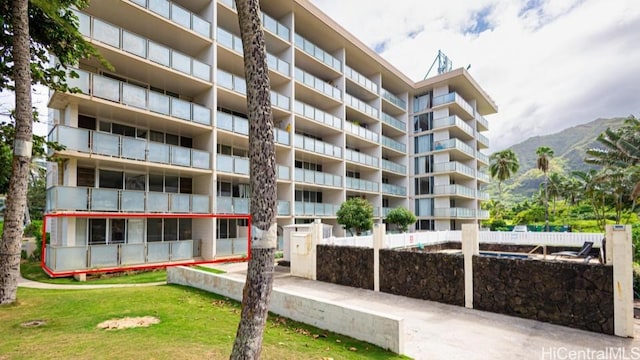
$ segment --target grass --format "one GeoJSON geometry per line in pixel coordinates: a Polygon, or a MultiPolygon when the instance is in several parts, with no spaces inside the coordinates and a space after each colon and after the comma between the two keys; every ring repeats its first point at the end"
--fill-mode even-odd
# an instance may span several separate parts
{"type": "MultiPolygon", "coordinates": [[[[0,307],[0,359],[33,359],[36,353],[39,359],[182,359],[228,359],[232,347],[239,318],[240,308],[238,303],[216,295],[186,287],[170,285],[136,288],[117,288],[93,290],[42,290],[19,288],[17,304],[0,307]],[[147,316],[157,316],[162,323],[146,328],[138,328],[123,330],[100,330],[95,327],[102,321],[129,316],[147,316]],[[45,326],[28,328],[20,325],[30,320],[46,320],[45,326]]],[[[265,330],[262,359],[406,359],[369,344],[271,315],[265,330]]]]}
{"type": "Polygon", "coordinates": [[[99,274],[88,276],[86,282],[80,282],[75,280],[71,277],[59,278],[50,278],[42,269],[39,262],[27,261],[21,262],[21,273],[23,277],[30,280],[48,283],[57,284],[85,285],[88,284],[130,284],[139,283],[162,282],[166,281],[166,270],[157,270],[137,272],[128,272],[113,274],[99,274]]]}
{"type": "Polygon", "coordinates": [[[193,266],[193,268],[203,271],[208,272],[215,274],[222,274],[226,273],[225,271],[209,267],[196,265],[197,266],[193,266]]]}

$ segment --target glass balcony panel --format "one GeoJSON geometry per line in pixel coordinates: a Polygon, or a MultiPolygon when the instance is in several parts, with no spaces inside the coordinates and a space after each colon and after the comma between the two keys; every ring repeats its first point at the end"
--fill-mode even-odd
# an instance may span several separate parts
{"type": "Polygon", "coordinates": [[[146,89],[130,84],[124,83],[122,84],[123,100],[123,104],[143,109],[147,109],[146,96],[146,89]]]}
{"type": "Polygon", "coordinates": [[[306,202],[307,203],[303,203],[304,207],[304,214],[307,215],[314,215],[315,213],[315,204],[306,202]]]}
{"type": "Polygon", "coordinates": [[[190,194],[179,194],[171,193],[170,196],[170,202],[171,206],[170,211],[175,212],[185,213],[190,211],[190,194]]]}
{"type": "Polygon", "coordinates": [[[77,79],[70,76],[67,77],[67,83],[70,89],[77,88],[83,93],[86,94],[90,94],[90,74],[84,71],[76,69],[70,70],[78,75],[77,79]]]}
{"type": "Polygon", "coordinates": [[[185,148],[177,146],[171,146],[171,162],[173,165],[186,166],[191,166],[191,152],[189,148],[185,148]]]}
{"type": "Polygon", "coordinates": [[[170,259],[169,254],[170,246],[170,242],[149,242],[147,245],[147,259],[149,263],[168,262],[170,259]]]}
{"type": "Polygon", "coordinates": [[[115,47],[120,49],[120,29],[117,27],[109,24],[100,20],[93,18],[93,39],[115,47]]]}
{"type": "Polygon", "coordinates": [[[216,170],[231,173],[233,173],[233,158],[230,156],[225,155],[217,154],[216,159],[216,170]]]}
{"type": "Polygon", "coordinates": [[[303,203],[301,202],[295,202],[294,205],[294,215],[303,215],[304,213],[303,203]]]}
{"type": "Polygon", "coordinates": [[[232,198],[233,200],[233,212],[236,214],[249,214],[250,212],[250,203],[249,199],[243,198],[232,198]]]}
{"type": "Polygon", "coordinates": [[[193,75],[198,78],[206,81],[210,81],[211,73],[211,68],[209,65],[194,59],[192,62],[192,68],[193,66],[192,73],[193,75]]]}
{"type": "Polygon", "coordinates": [[[209,197],[206,195],[192,195],[192,212],[197,213],[209,213],[209,197]]]}
{"type": "Polygon", "coordinates": [[[132,2],[137,4],[143,7],[147,7],[147,5],[146,0],[131,0],[132,2]]]}
{"type": "Polygon", "coordinates": [[[218,111],[217,112],[217,128],[229,131],[233,131],[234,129],[234,119],[233,115],[224,112],[218,111]]]}
{"type": "Polygon", "coordinates": [[[118,190],[106,189],[93,188],[91,191],[91,210],[96,211],[118,211],[118,190]]]}
{"type": "Polygon", "coordinates": [[[406,124],[403,122],[383,112],[381,112],[381,121],[389,125],[402,131],[406,131],[406,124]]]}
{"type": "Polygon", "coordinates": [[[276,128],[274,129],[275,135],[275,141],[280,144],[285,145],[290,145],[290,136],[289,132],[286,131],[281,129],[276,128]]]}
{"type": "Polygon", "coordinates": [[[244,79],[236,76],[234,76],[233,79],[233,89],[238,92],[244,95],[246,95],[246,83],[244,79]]]}
{"type": "Polygon", "coordinates": [[[289,168],[288,166],[281,165],[277,165],[278,173],[278,179],[284,180],[288,180],[290,179],[289,168]]]}
{"type": "Polygon", "coordinates": [[[234,116],[233,121],[234,119],[234,125],[233,123],[234,131],[236,132],[244,135],[248,135],[249,131],[249,124],[248,120],[243,118],[237,117],[234,116]]]}
{"type": "Polygon", "coordinates": [[[147,41],[146,39],[129,32],[123,29],[122,34],[122,49],[127,52],[147,59],[147,41]]]}
{"type": "Polygon", "coordinates": [[[121,210],[127,212],[127,211],[132,212],[144,212],[145,210],[144,206],[145,202],[145,191],[136,191],[126,190],[128,191],[123,191],[121,199],[122,203],[121,210]]]}
{"type": "Polygon", "coordinates": [[[57,126],[55,131],[51,134],[57,134],[56,138],[51,140],[58,142],[67,147],[68,150],[74,150],[87,153],[90,152],[89,144],[90,134],[89,130],[73,128],[64,126],[57,126]]]}
{"type": "Polygon", "coordinates": [[[104,267],[113,267],[118,265],[118,245],[91,245],[89,255],[89,267],[93,268],[104,267]]]}
{"type": "Polygon", "coordinates": [[[191,18],[192,22],[192,29],[197,33],[205,37],[209,38],[211,33],[211,24],[205,20],[197,16],[193,15],[192,16],[191,18]]]}
{"type": "Polygon", "coordinates": [[[148,92],[149,100],[149,109],[150,111],[166,115],[169,115],[170,111],[170,97],[163,94],[151,91],[152,92],[148,92]]]}
{"type": "Polygon", "coordinates": [[[191,13],[188,11],[180,7],[175,4],[171,4],[171,19],[178,24],[186,28],[191,29],[191,13]]]}
{"type": "Polygon", "coordinates": [[[219,27],[217,29],[217,39],[218,43],[224,46],[224,47],[232,49],[233,48],[234,36],[229,32],[219,27]]]}
{"type": "Polygon", "coordinates": [[[167,193],[155,192],[148,192],[146,198],[146,212],[168,212],[169,197],[167,193]]]}
{"type": "Polygon", "coordinates": [[[194,168],[205,169],[210,169],[210,153],[205,151],[193,150],[191,150],[192,160],[192,165],[194,168]]]}
{"type": "Polygon", "coordinates": [[[171,242],[171,261],[185,260],[193,258],[193,240],[183,240],[181,241],[177,241],[171,242]]]}
{"type": "Polygon", "coordinates": [[[277,209],[278,213],[277,214],[282,216],[286,216],[290,215],[289,202],[287,201],[283,201],[279,200],[277,203],[278,211],[277,209]]]}
{"type": "Polygon", "coordinates": [[[79,187],[78,188],[70,187],[54,187],[55,195],[55,207],[51,210],[58,210],[81,211],[88,210],[88,189],[79,187]]]}
{"type": "Polygon", "coordinates": [[[236,158],[238,157],[234,158],[234,167],[235,173],[246,175],[249,175],[249,160],[245,158],[236,158]]]}
{"type": "Polygon", "coordinates": [[[196,104],[192,104],[192,108],[193,114],[192,114],[194,122],[205,125],[211,125],[211,111],[210,109],[200,105],[196,104]]]}
{"type": "Polygon", "coordinates": [[[121,244],[121,265],[130,265],[145,264],[145,244],[121,244]]]}
{"type": "Polygon", "coordinates": [[[147,5],[150,10],[156,13],[165,18],[170,19],[170,4],[168,1],[164,0],[148,0],[148,5],[147,5]]]}
{"type": "Polygon", "coordinates": [[[119,136],[115,135],[97,132],[93,132],[93,151],[98,154],[111,156],[118,157],[120,156],[120,140],[119,136]]]}
{"type": "Polygon", "coordinates": [[[98,76],[93,76],[93,90],[94,96],[105,99],[117,102],[120,102],[120,82],[116,80],[104,77],[98,76]]]}
{"type": "Polygon", "coordinates": [[[170,164],[169,150],[169,146],[165,144],[157,143],[153,142],[149,142],[148,145],[149,150],[148,155],[148,161],[166,164],[170,164]]]}
{"type": "Polygon", "coordinates": [[[220,197],[220,196],[216,198],[216,212],[220,213],[227,214],[233,213],[233,205],[232,198],[230,197],[220,197]]]}
{"type": "Polygon", "coordinates": [[[149,41],[148,46],[148,59],[152,61],[167,67],[170,67],[171,63],[171,53],[170,49],[159,44],[154,42],[149,41]]]}
{"type": "Polygon", "coordinates": [[[186,120],[191,120],[191,103],[187,101],[176,98],[171,98],[171,114],[173,117],[180,118],[186,120]]]}
{"type": "Polygon", "coordinates": [[[74,13],[78,18],[78,29],[82,35],[89,37],[91,37],[91,17],[86,14],[77,11],[73,11],[74,13]]]}
{"type": "Polygon", "coordinates": [[[147,142],[145,140],[135,139],[136,138],[122,137],[122,157],[124,158],[144,161],[146,157],[146,146],[147,142]]]}
{"type": "Polygon", "coordinates": [[[174,51],[171,52],[172,60],[172,68],[187,74],[191,74],[191,58],[178,52],[174,51]]]}

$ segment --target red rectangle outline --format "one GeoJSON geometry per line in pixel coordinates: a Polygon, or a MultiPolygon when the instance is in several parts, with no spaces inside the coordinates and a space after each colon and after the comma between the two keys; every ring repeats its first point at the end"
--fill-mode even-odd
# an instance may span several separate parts
{"type": "Polygon", "coordinates": [[[187,265],[191,266],[194,265],[248,261],[251,257],[251,215],[247,214],[216,214],[210,213],[206,214],[164,213],[110,213],[92,212],[62,212],[54,213],[44,214],[43,218],[41,260],[41,268],[51,277],[66,277],[75,275],[134,270],[145,270],[187,265]],[[103,268],[71,271],[55,272],[46,265],[46,242],[47,218],[59,218],[60,217],[101,218],[194,218],[247,219],[248,223],[247,256],[239,258],[233,258],[202,261],[176,262],[168,264],[158,265],[145,265],[103,268]]]}

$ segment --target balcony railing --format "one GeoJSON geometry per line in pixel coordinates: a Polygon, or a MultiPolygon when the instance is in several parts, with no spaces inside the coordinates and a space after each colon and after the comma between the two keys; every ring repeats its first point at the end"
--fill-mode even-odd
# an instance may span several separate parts
{"type": "MultiPolygon", "coordinates": [[[[216,196],[216,209],[217,213],[226,214],[250,214],[250,203],[251,203],[249,198],[232,197],[222,196],[216,196]]],[[[290,214],[289,205],[289,201],[284,201],[278,200],[277,204],[278,210],[277,215],[285,216],[290,214]]]]}
{"type": "Polygon", "coordinates": [[[121,212],[174,213],[210,213],[209,195],[184,194],[159,192],[150,192],[131,190],[123,190],[100,188],[56,186],[47,189],[47,211],[98,211],[121,212]]]}
{"type": "Polygon", "coordinates": [[[455,92],[451,92],[451,93],[443,95],[438,96],[433,98],[433,107],[445,104],[451,103],[455,103],[457,104],[472,116],[474,115],[474,111],[472,106],[463,98],[459,94],[455,92]]]}
{"type": "MultiPolygon", "coordinates": [[[[218,128],[244,135],[248,135],[249,131],[249,123],[247,119],[242,117],[233,115],[219,110],[216,117],[217,119],[216,123],[218,128]]],[[[284,145],[290,145],[290,133],[284,130],[278,128],[274,128],[274,139],[276,143],[284,145]]]]}
{"type": "MultiPolygon", "coordinates": [[[[223,29],[218,27],[217,30],[217,37],[218,43],[227,48],[236,52],[240,55],[243,55],[243,48],[241,38],[223,29]]],[[[267,52],[267,61],[269,69],[273,70],[286,76],[290,76],[290,64],[287,62],[267,52]]]]}
{"type": "Polygon", "coordinates": [[[337,205],[326,203],[321,203],[301,202],[295,201],[294,216],[335,216],[339,208],[339,205],[337,205]]]}
{"type": "Polygon", "coordinates": [[[374,192],[378,192],[379,184],[376,182],[350,177],[345,177],[346,184],[346,188],[349,189],[363,191],[374,192]]]}
{"type": "Polygon", "coordinates": [[[437,163],[433,166],[433,173],[452,172],[456,172],[468,175],[468,176],[473,177],[476,175],[474,169],[461,163],[454,161],[449,162],[437,163]]]}
{"type": "Polygon", "coordinates": [[[490,199],[490,194],[484,191],[478,191],[478,199],[483,200],[481,201],[486,201],[490,199]]]}
{"type": "Polygon", "coordinates": [[[209,108],[155,91],[151,91],[146,88],[102,76],[78,69],[73,69],[80,76],[77,78],[67,78],[67,82],[70,88],[78,88],[82,93],[121,104],[157,113],[179,119],[206,125],[211,125],[211,113],[209,108]]]}
{"type": "Polygon", "coordinates": [[[346,104],[368,115],[377,119],[379,113],[378,109],[375,108],[361,100],[345,92],[345,104],[346,104]]]}
{"type": "Polygon", "coordinates": [[[404,110],[406,110],[406,102],[387,90],[383,88],[382,88],[381,92],[382,98],[392,103],[400,108],[404,110]]]}
{"type": "MultiPolygon", "coordinates": [[[[218,85],[222,87],[239,93],[246,96],[247,92],[245,79],[236,75],[227,72],[219,69],[217,71],[217,81],[218,85]]],[[[289,109],[290,103],[290,99],[286,96],[278,93],[272,90],[270,97],[272,106],[276,106],[283,109],[289,109]]]]}
{"type": "Polygon", "coordinates": [[[478,161],[482,162],[486,164],[489,164],[489,156],[483,153],[478,151],[477,153],[477,157],[478,161]]]}
{"type": "Polygon", "coordinates": [[[315,76],[296,67],[295,70],[295,79],[299,82],[324,94],[337,100],[341,100],[342,94],[341,90],[327,82],[315,76]]]}
{"type": "Polygon", "coordinates": [[[484,182],[485,182],[489,183],[491,180],[490,175],[486,173],[479,171],[478,170],[477,175],[478,179],[484,182]]]}
{"type": "Polygon", "coordinates": [[[475,197],[476,195],[474,189],[459,185],[439,185],[434,187],[434,195],[455,195],[467,197],[475,197]]]}
{"type": "Polygon", "coordinates": [[[404,132],[406,131],[406,123],[403,122],[399,120],[394,117],[383,112],[381,112],[380,120],[384,123],[385,123],[395,128],[404,132]]]}
{"type": "Polygon", "coordinates": [[[487,120],[481,115],[476,112],[475,115],[475,119],[485,128],[483,129],[488,129],[489,125],[487,120]]]}
{"type": "Polygon", "coordinates": [[[211,81],[211,67],[207,64],[184,54],[113,25],[80,12],[74,11],[79,19],[79,28],[82,34],[92,39],[119,49],[142,58],[146,59],[172,69],[198,78],[207,81],[211,81]]]}
{"type": "Polygon", "coordinates": [[[473,148],[459,140],[454,138],[455,139],[451,139],[440,141],[435,142],[433,146],[433,150],[435,151],[449,149],[456,149],[461,151],[471,156],[475,156],[475,152],[473,148]]]}
{"type": "Polygon", "coordinates": [[[359,73],[350,67],[345,64],[345,73],[346,77],[352,80],[368,90],[376,94],[378,93],[378,85],[363,75],[359,73]]]}
{"type": "Polygon", "coordinates": [[[216,171],[236,174],[243,175],[249,175],[250,171],[249,163],[249,159],[244,157],[240,157],[220,154],[216,154],[216,171]]]}
{"type": "Polygon", "coordinates": [[[297,114],[338,129],[342,129],[342,121],[340,118],[316,108],[312,106],[296,100],[295,103],[295,113],[297,114]]]}
{"type": "Polygon", "coordinates": [[[458,117],[454,115],[446,117],[433,120],[433,130],[453,126],[455,126],[459,128],[469,135],[473,136],[474,132],[473,128],[468,124],[458,117]]]}
{"type": "MultiPolygon", "coordinates": [[[[262,11],[262,23],[264,28],[272,33],[276,35],[286,42],[290,42],[290,31],[288,27],[274,19],[262,11]]],[[[220,2],[235,10],[236,10],[235,0],[220,0],[220,2]]]]}
{"type": "Polygon", "coordinates": [[[295,182],[302,182],[312,184],[337,187],[342,187],[342,178],[341,176],[328,173],[299,168],[295,168],[295,182]]]}
{"type": "Polygon", "coordinates": [[[56,125],[49,134],[49,141],[57,142],[65,146],[67,150],[72,150],[84,153],[101,155],[124,159],[128,159],[195,168],[200,169],[211,169],[209,152],[166,144],[147,141],[142,139],[77,128],[56,125]]]}
{"type": "Polygon", "coordinates": [[[387,137],[383,135],[381,137],[381,143],[382,145],[399,151],[405,153],[406,151],[406,145],[393,139],[387,137]]]}
{"type": "Polygon", "coordinates": [[[342,148],[325,142],[323,141],[308,137],[299,134],[295,134],[294,140],[294,144],[296,148],[302,149],[324,155],[330,156],[336,158],[342,158],[342,148]]]}
{"type": "Polygon", "coordinates": [[[210,39],[211,33],[211,24],[205,20],[185,9],[175,4],[165,0],[130,0],[133,2],[185,28],[190,29],[199,34],[210,39]]]}
{"type": "Polygon", "coordinates": [[[385,159],[381,159],[381,166],[383,170],[387,170],[393,172],[399,173],[405,175],[406,173],[406,166],[385,159]]]}
{"type": "Polygon", "coordinates": [[[327,52],[303,37],[298,34],[295,34],[295,46],[312,57],[332,68],[338,72],[341,72],[341,61],[331,55],[327,52]]]}
{"type": "Polygon", "coordinates": [[[346,160],[358,163],[365,165],[374,167],[378,167],[378,158],[374,157],[370,155],[358,152],[350,149],[345,149],[345,158],[346,160]]]}
{"type": "Polygon", "coordinates": [[[199,240],[190,240],[165,241],[122,244],[89,245],[75,246],[60,246],[46,245],[46,265],[55,272],[101,268],[129,267],[130,266],[190,260],[199,255],[199,240]]]}
{"type": "Polygon", "coordinates": [[[387,194],[401,196],[406,196],[407,192],[406,187],[397,185],[389,184],[382,184],[382,193],[387,194]]]}
{"type": "Polygon", "coordinates": [[[378,134],[377,134],[372,131],[355,124],[352,122],[346,121],[344,125],[345,130],[350,133],[361,138],[374,142],[379,143],[379,138],[378,134]]]}
{"type": "Polygon", "coordinates": [[[467,208],[434,208],[434,217],[457,218],[476,218],[476,210],[467,208]]]}
{"type": "Polygon", "coordinates": [[[476,132],[476,136],[478,141],[483,144],[487,146],[488,148],[489,144],[489,138],[486,136],[478,132],[476,132]]]}

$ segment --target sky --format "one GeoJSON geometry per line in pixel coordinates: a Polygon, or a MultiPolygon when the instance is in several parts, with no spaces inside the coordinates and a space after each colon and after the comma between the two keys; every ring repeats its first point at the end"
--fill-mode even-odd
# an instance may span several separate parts
{"type": "MultiPolygon", "coordinates": [[[[423,79],[440,49],[453,61],[453,68],[470,66],[469,72],[498,105],[498,113],[486,117],[489,123],[490,152],[502,150],[532,136],[549,134],[600,118],[640,116],[640,2],[636,0],[451,0],[443,1],[409,0],[310,0],[315,5],[413,80],[423,79]]],[[[436,74],[435,67],[430,76],[436,74]]]]}

